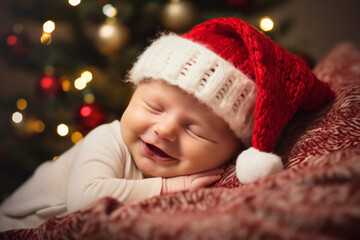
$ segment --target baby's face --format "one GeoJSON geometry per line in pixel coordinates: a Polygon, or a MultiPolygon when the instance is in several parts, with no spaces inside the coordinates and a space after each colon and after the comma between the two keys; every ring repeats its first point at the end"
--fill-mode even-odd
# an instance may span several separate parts
{"type": "Polygon", "coordinates": [[[194,97],[188,94],[177,87],[169,85],[160,81],[154,81],[142,84],[136,89],[132,98],[128,106],[121,119],[121,133],[125,143],[129,149],[138,168],[142,171],[145,176],[152,177],[170,177],[191,174],[217,168],[232,158],[239,150],[240,142],[229,128],[225,121],[220,118],[208,109],[206,105],[201,103],[194,97]]]}

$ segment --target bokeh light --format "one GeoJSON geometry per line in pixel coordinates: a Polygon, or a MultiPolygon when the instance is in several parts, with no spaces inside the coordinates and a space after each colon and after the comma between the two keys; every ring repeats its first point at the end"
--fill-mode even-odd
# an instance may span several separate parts
{"type": "Polygon", "coordinates": [[[71,87],[71,84],[69,80],[66,76],[62,76],[62,78],[61,76],[59,80],[61,84],[61,86],[63,91],[66,92],[70,91],[71,87]]]}
{"type": "Polygon", "coordinates": [[[15,44],[18,42],[18,38],[14,35],[9,35],[6,39],[6,43],[10,46],[16,45],[15,44]]]}
{"type": "Polygon", "coordinates": [[[74,87],[79,90],[83,90],[86,86],[87,82],[86,84],[86,80],[85,80],[81,77],[77,78],[74,82],[74,87]]]}
{"type": "Polygon", "coordinates": [[[58,135],[62,136],[66,136],[69,132],[69,130],[68,126],[62,123],[63,124],[59,124],[57,127],[57,131],[58,135]]]}
{"type": "Polygon", "coordinates": [[[80,112],[81,116],[86,117],[90,116],[92,111],[91,107],[87,106],[83,106],[80,110],[80,112]]]}
{"type": "Polygon", "coordinates": [[[36,120],[32,122],[32,126],[31,126],[33,131],[37,133],[40,133],[44,131],[45,129],[45,125],[43,121],[39,120],[36,120]]]}
{"type": "Polygon", "coordinates": [[[78,131],[74,132],[71,136],[71,140],[74,144],[79,142],[79,141],[83,139],[83,135],[79,132],[78,131]]]}
{"type": "Polygon", "coordinates": [[[103,6],[102,10],[104,15],[108,17],[115,17],[117,13],[116,7],[115,9],[111,4],[107,4],[103,6]]]}
{"type": "Polygon", "coordinates": [[[50,34],[51,33],[55,30],[55,23],[53,21],[50,20],[46,21],[43,25],[43,32],[50,34]]]}
{"type": "Polygon", "coordinates": [[[93,78],[93,76],[91,72],[89,71],[85,71],[81,74],[81,78],[82,78],[87,82],[85,83],[89,83],[93,78]]]}
{"type": "Polygon", "coordinates": [[[17,100],[16,105],[19,110],[23,110],[27,108],[27,101],[25,99],[21,98],[17,100]]]}
{"type": "Polygon", "coordinates": [[[72,6],[76,6],[80,4],[81,2],[81,0],[69,0],[68,3],[72,6]]]}
{"type": "Polygon", "coordinates": [[[40,39],[40,42],[44,45],[48,45],[52,43],[52,39],[51,34],[47,33],[43,33],[40,39]]]}
{"type": "Polygon", "coordinates": [[[23,115],[19,112],[14,112],[12,115],[12,120],[14,123],[18,123],[22,122],[23,118],[23,115]]]}
{"type": "Polygon", "coordinates": [[[264,31],[271,31],[273,29],[274,25],[274,23],[272,19],[268,17],[264,17],[260,19],[260,28],[264,31]]]}
{"type": "Polygon", "coordinates": [[[95,97],[94,94],[90,93],[86,93],[84,96],[84,99],[85,103],[90,104],[94,102],[95,101],[95,97]]]}

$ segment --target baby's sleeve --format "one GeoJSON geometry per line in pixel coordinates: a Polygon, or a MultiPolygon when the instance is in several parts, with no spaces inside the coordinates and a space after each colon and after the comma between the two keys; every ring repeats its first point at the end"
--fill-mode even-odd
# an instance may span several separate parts
{"type": "Polygon", "coordinates": [[[119,129],[113,129],[110,124],[98,127],[91,132],[80,142],[81,146],[79,146],[78,152],[74,154],[73,165],[71,168],[68,181],[66,188],[66,203],[68,212],[73,212],[81,209],[101,198],[106,197],[113,197],[125,204],[139,201],[156,195],[160,195],[162,184],[162,178],[132,179],[124,179],[124,170],[126,162],[123,158],[125,157],[121,148],[123,143],[117,136],[119,129]]]}

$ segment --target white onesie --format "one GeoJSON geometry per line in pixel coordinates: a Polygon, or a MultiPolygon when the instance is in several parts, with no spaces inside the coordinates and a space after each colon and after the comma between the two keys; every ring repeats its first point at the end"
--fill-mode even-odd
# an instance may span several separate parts
{"type": "Polygon", "coordinates": [[[120,123],[117,119],[111,123],[102,125],[93,130],[81,141],[58,157],[54,162],[48,161],[41,164],[30,178],[0,205],[0,231],[22,228],[29,228],[38,226],[52,216],[58,216],[73,212],[84,208],[88,205],[103,197],[108,196],[115,198],[125,204],[134,202],[157,195],[161,194],[162,178],[145,178],[136,166],[127,147],[123,141],[120,131],[120,123]]]}

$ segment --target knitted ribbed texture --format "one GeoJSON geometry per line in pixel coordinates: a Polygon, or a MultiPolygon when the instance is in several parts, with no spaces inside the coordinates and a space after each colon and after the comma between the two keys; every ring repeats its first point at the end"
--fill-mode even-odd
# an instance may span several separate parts
{"type": "Polygon", "coordinates": [[[326,101],[331,99],[335,96],[326,83],[319,81],[313,74],[304,62],[276,44],[257,30],[243,21],[237,18],[221,18],[211,20],[197,26],[188,33],[181,36],[196,42],[202,44],[235,66],[250,78],[254,79],[258,88],[258,94],[254,114],[255,120],[252,141],[253,147],[261,151],[268,152],[272,150],[278,136],[295,112],[300,109],[306,110],[310,110],[318,107],[326,101]]]}

